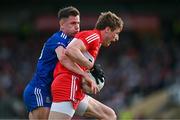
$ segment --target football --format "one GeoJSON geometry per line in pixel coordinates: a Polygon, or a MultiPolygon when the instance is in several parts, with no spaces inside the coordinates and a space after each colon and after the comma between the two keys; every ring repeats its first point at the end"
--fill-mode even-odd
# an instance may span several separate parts
{"type": "MultiPolygon", "coordinates": [[[[103,79],[102,77],[103,81],[97,78],[96,80],[95,78],[89,71],[88,73],[92,80],[94,80],[94,81],[96,84],[98,88],[98,92],[100,92],[100,91],[103,87],[105,83],[104,77],[103,79]]],[[[89,94],[92,94],[91,88],[89,87],[88,82],[84,79],[82,79],[82,87],[84,91],[85,92],[89,94]]]]}

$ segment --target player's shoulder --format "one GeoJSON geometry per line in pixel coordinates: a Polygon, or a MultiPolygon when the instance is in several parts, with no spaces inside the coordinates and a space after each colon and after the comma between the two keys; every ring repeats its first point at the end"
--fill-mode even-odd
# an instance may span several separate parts
{"type": "Polygon", "coordinates": [[[87,39],[98,38],[100,37],[99,32],[98,34],[97,30],[84,30],[86,31],[82,31],[75,35],[77,36],[74,37],[78,38],[82,38],[81,37],[86,39],[87,41],[87,39]]]}
{"type": "Polygon", "coordinates": [[[67,39],[68,37],[66,34],[61,31],[56,33],[61,39],[67,39]]]}
{"type": "Polygon", "coordinates": [[[50,37],[53,39],[67,39],[68,37],[66,34],[61,31],[59,31],[55,33],[50,37]]]}
{"type": "Polygon", "coordinates": [[[47,41],[47,43],[55,43],[61,41],[68,41],[69,37],[64,33],[61,31],[57,31],[59,32],[56,32],[50,37],[49,38],[47,41]]]}

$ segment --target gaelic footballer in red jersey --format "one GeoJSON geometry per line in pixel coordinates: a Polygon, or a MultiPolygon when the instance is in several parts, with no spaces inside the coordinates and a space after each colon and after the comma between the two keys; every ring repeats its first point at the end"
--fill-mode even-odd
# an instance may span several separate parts
{"type": "MultiPolygon", "coordinates": [[[[58,62],[54,71],[54,80],[51,86],[51,90],[53,99],[53,102],[51,107],[49,119],[71,119],[75,113],[79,113],[81,111],[80,115],[93,118],[99,119],[112,120],[116,119],[116,114],[112,109],[91,97],[87,95],[83,92],[81,84],[82,82],[82,78],[81,76],[66,69],[62,64],[58,62]]],[[[123,26],[123,22],[120,17],[111,12],[105,12],[100,15],[98,19],[94,30],[83,31],[76,34],[74,39],[67,46],[64,54],[68,57],[82,69],[85,71],[91,69],[93,66],[99,51],[101,45],[107,47],[113,42],[118,41],[119,34],[122,30],[123,26]],[[92,59],[87,59],[84,54],[89,54],[92,59]]],[[[92,90],[94,94],[97,92],[97,86],[93,86],[92,90]]]]}
{"type": "MultiPolygon", "coordinates": [[[[94,62],[98,54],[100,47],[102,43],[102,39],[99,38],[101,38],[100,36],[100,32],[97,30],[92,30],[90,31],[84,31],[77,34],[76,35],[72,42],[77,39],[77,40],[82,42],[85,46],[87,50],[79,53],[86,58],[83,59],[87,59],[86,55],[87,56],[91,57],[89,58],[91,59],[85,60],[90,62],[90,64],[94,64],[94,62]]],[[[59,62],[59,64],[58,62],[54,71],[54,78],[58,75],[64,73],[69,73],[74,75],[78,75],[70,71],[66,68],[59,62]]],[[[81,67],[83,70],[87,70],[88,68],[88,66],[83,66],[86,65],[82,62],[83,63],[78,63],[81,67]]]]}
{"type": "MultiPolygon", "coordinates": [[[[76,102],[82,100],[85,95],[85,94],[81,88],[81,84],[82,80],[81,76],[78,75],[70,71],[66,68],[59,62],[58,62],[54,71],[54,78],[56,78],[52,84],[52,89],[51,87],[52,93],[52,94],[56,93],[53,98],[53,101],[56,102],[61,102],[66,100],[71,101],[72,101],[74,108],[75,109],[76,109],[79,102],[76,102]],[[65,93],[63,92],[66,91],[65,93]],[[61,76],[63,77],[60,77],[61,76]],[[78,89],[75,89],[76,88],[78,89]]],[[[85,45],[87,51],[92,57],[92,63],[94,63],[94,61],[96,58],[98,54],[98,52],[102,43],[102,40],[100,35],[100,31],[96,30],[92,30],[90,31],[85,31],[78,33],[75,37],[72,42],[74,42],[74,40],[78,40],[80,42],[85,45]]],[[[83,66],[80,67],[84,70],[87,70],[87,68],[83,66]]],[[[83,57],[83,53],[81,53],[82,55],[83,57]]]]}

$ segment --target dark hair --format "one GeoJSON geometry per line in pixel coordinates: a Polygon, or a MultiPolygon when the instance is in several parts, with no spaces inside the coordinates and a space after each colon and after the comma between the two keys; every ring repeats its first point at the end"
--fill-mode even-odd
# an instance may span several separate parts
{"type": "Polygon", "coordinates": [[[101,14],[98,19],[95,26],[95,29],[102,30],[106,28],[106,27],[110,27],[113,32],[116,28],[122,28],[123,27],[123,23],[122,19],[115,14],[109,11],[107,12],[101,13],[101,14]]]}
{"type": "Polygon", "coordinates": [[[77,8],[73,7],[74,6],[71,6],[63,8],[58,11],[58,19],[61,20],[63,18],[68,18],[70,16],[75,16],[80,15],[80,13],[77,8]]]}

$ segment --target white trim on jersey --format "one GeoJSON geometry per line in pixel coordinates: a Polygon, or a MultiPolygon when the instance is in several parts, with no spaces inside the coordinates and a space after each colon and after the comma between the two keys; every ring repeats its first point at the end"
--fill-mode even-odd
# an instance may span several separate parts
{"type": "Polygon", "coordinates": [[[88,43],[90,43],[95,40],[100,38],[98,34],[96,33],[93,34],[85,38],[86,39],[88,43]]]}
{"type": "Polygon", "coordinates": [[[67,38],[67,35],[63,33],[61,33],[61,37],[65,39],[67,38]]]}
{"type": "Polygon", "coordinates": [[[37,105],[39,106],[43,106],[43,100],[41,92],[41,89],[37,88],[35,88],[34,93],[36,97],[37,105]]]}
{"type": "Polygon", "coordinates": [[[88,39],[93,36],[97,34],[95,33],[87,37],[85,38],[88,39]]]}
{"type": "Polygon", "coordinates": [[[75,99],[74,100],[76,89],[76,77],[72,75],[72,79],[71,88],[70,99],[74,101],[75,99]]]}

